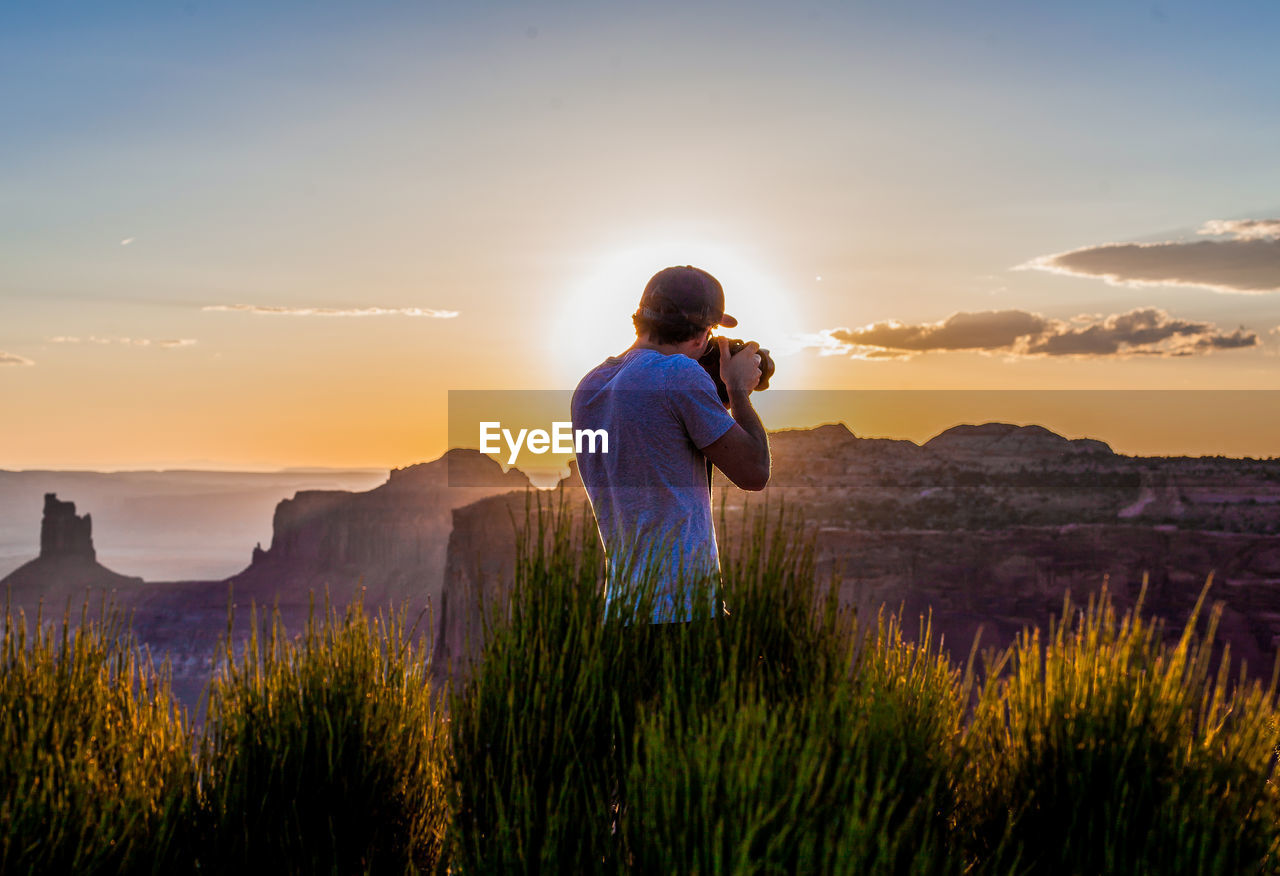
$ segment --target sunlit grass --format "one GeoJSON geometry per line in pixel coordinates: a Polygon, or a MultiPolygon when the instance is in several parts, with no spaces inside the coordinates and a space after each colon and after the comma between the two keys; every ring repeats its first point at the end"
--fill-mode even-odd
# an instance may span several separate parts
{"type": "Polygon", "coordinates": [[[605,619],[599,544],[588,509],[532,506],[518,545],[514,588],[493,587],[480,661],[442,697],[430,690],[422,651],[399,614],[370,618],[361,605],[316,610],[305,629],[289,633],[273,618],[242,643],[228,637],[198,735],[174,707],[163,676],[139,654],[117,612],[40,629],[7,615],[0,669],[0,840],[2,872],[562,873],[1277,873],[1280,820],[1275,774],[1280,725],[1274,688],[1235,679],[1230,657],[1214,644],[1218,610],[1199,604],[1179,641],[1165,645],[1160,625],[1135,610],[1119,616],[1105,593],[1082,608],[1069,603],[1047,631],[1028,630],[1008,652],[990,654],[981,674],[953,664],[924,620],[905,629],[897,617],[854,618],[840,608],[827,581],[814,586],[813,547],[794,517],[760,508],[723,541],[723,594],[732,614],[683,624],[648,625],[652,593],[605,619]]]}
{"type": "Polygon", "coordinates": [[[157,671],[136,649],[119,613],[105,606],[94,618],[86,605],[76,626],[67,615],[58,626],[6,612],[0,656],[0,873],[63,873],[166,872],[192,842],[187,829],[196,799],[196,769],[186,717],[174,708],[164,671],[157,671]]]}
{"type": "Polygon", "coordinates": [[[968,734],[969,770],[961,783],[970,808],[965,817],[977,858],[995,872],[1012,868],[1039,873],[1243,873],[1276,870],[1280,820],[1275,773],[1278,726],[1274,680],[1266,689],[1257,680],[1228,686],[1230,655],[1224,652],[1216,675],[1211,673],[1214,637],[1220,609],[1211,610],[1201,637],[1196,635],[1208,584],[1178,642],[1171,647],[1161,643],[1161,624],[1142,618],[1140,605],[1118,618],[1106,592],[1082,609],[1068,602],[1045,636],[1038,629],[1025,632],[990,674],[968,734]]]}
{"type": "Polygon", "coordinates": [[[420,649],[406,633],[403,615],[368,619],[358,602],[339,615],[327,605],[295,640],[287,635],[276,615],[264,635],[255,630],[239,657],[228,643],[222,670],[213,682],[201,757],[210,839],[206,855],[219,871],[262,869],[277,873],[382,872],[433,867],[440,856],[445,823],[444,718],[434,712],[420,649]]]}
{"type": "Polygon", "coordinates": [[[668,676],[668,688],[647,708],[635,740],[636,754],[628,779],[627,843],[636,872],[759,873],[959,873],[961,860],[949,854],[947,826],[954,809],[951,778],[961,711],[958,684],[944,657],[903,642],[894,623],[883,624],[858,655],[851,674],[830,685],[781,698],[766,694],[767,686],[727,679],[720,698],[704,709],[688,710],[674,693],[675,676],[668,676]]]}
{"type": "Polygon", "coordinates": [[[962,713],[962,681],[924,635],[921,645],[904,642],[895,621],[887,618],[864,639],[848,615],[814,589],[812,547],[783,515],[760,514],[744,528],[722,565],[730,616],[656,627],[633,621],[649,616],[644,600],[627,616],[603,620],[600,564],[594,531],[562,508],[535,509],[535,527],[521,545],[515,589],[506,612],[492,625],[476,675],[453,699],[454,808],[453,865],[462,872],[867,872],[869,867],[933,873],[953,866],[946,843],[954,809],[952,772],[962,713]]]}

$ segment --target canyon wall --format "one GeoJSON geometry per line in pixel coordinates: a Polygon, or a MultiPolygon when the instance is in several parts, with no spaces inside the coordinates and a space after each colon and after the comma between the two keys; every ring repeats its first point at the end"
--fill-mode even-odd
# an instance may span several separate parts
{"type": "MultiPolygon", "coordinates": [[[[1133,608],[1147,578],[1143,612],[1166,619],[1168,636],[1178,634],[1211,572],[1215,580],[1208,599],[1225,603],[1219,636],[1257,671],[1270,671],[1280,631],[1280,461],[1130,458],[1116,455],[1101,441],[1066,439],[1039,427],[989,424],[951,429],[922,446],[903,441],[859,438],[838,424],[771,434],[774,471],[770,487],[760,494],[744,494],[717,476],[715,495],[720,543],[729,550],[741,536],[743,517],[781,507],[815,544],[818,561],[816,587],[837,587],[843,602],[868,619],[884,608],[903,612],[909,632],[918,617],[932,613],[933,633],[943,636],[955,656],[965,658],[980,628],[982,647],[1006,647],[1025,626],[1046,628],[1069,592],[1078,606],[1107,584],[1118,609],[1133,608]]],[[[439,672],[449,660],[465,668],[482,635],[478,603],[500,604],[510,589],[515,550],[511,499],[494,499],[455,511],[446,560],[442,618],[436,643],[439,672]]]]}
{"type": "Polygon", "coordinates": [[[272,543],[268,549],[254,548],[251,566],[229,580],[239,597],[268,602],[278,597],[295,607],[311,593],[323,594],[326,588],[335,604],[344,604],[362,593],[369,606],[381,606],[393,602],[415,611],[439,605],[453,510],[495,494],[528,487],[528,478],[514,469],[504,474],[498,463],[474,450],[451,450],[439,460],[392,471],[386,483],[368,492],[306,491],[278,504],[274,515],[272,543]]]}
{"type": "Polygon", "coordinates": [[[844,603],[856,607],[861,617],[873,619],[882,606],[892,611],[902,610],[908,631],[915,628],[914,619],[932,612],[934,632],[944,634],[954,657],[965,658],[980,627],[982,646],[1002,647],[1011,643],[1021,629],[1037,626],[1046,631],[1051,616],[1061,615],[1066,594],[1080,608],[1106,584],[1118,610],[1134,607],[1146,581],[1143,613],[1166,619],[1170,636],[1180,631],[1211,573],[1214,580],[1207,599],[1225,603],[1219,635],[1253,668],[1269,671],[1280,639],[1280,539],[1273,536],[1112,525],[1067,525],[1058,527],[1021,527],[996,531],[887,531],[823,528],[816,533],[819,584],[838,587],[844,603]]]}
{"type": "Polygon", "coordinates": [[[524,543],[537,532],[540,518],[546,526],[564,517],[574,538],[598,539],[585,493],[573,472],[556,492],[544,493],[521,491],[492,497],[455,510],[448,543],[439,618],[432,654],[433,672],[438,679],[450,676],[464,677],[480,653],[487,624],[504,617],[516,573],[518,542],[524,543]]]}

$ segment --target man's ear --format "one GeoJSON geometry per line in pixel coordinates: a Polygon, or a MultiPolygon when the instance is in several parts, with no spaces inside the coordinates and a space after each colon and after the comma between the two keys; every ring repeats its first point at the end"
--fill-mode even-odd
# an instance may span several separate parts
{"type": "Polygon", "coordinates": [[[703,333],[688,341],[688,349],[690,357],[696,359],[700,358],[706,351],[708,347],[707,341],[708,335],[703,333]]]}

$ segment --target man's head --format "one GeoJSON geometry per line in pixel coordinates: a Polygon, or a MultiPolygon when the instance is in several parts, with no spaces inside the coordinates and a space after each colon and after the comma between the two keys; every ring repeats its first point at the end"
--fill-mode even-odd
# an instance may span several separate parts
{"type": "Polygon", "coordinates": [[[718,325],[732,327],[737,325],[737,319],[724,313],[724,293],[721,284],[708,272],[689,266],[675,266],[662,269],[650,279],[643,292],[639,307],[633,317],[637,335],[658,344],[676,344],[707,336],[707,331],[718,325]]]}

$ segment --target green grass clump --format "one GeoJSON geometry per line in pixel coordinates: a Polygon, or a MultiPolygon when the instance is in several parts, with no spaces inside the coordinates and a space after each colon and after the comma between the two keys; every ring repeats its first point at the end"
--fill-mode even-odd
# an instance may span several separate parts
{"type": "Polygon", "coordinates": [[[1069,602],[1044,639],[1037,630],[1024,633],[1008,655],[1008,673],[992,674],[976,711],[967,746],[972,760],[966,783],[973,854],[988,872],[1073,873],[1251,873],[1276,871],[1279,812],[1274,773],[1277,730],[1274,684],[1266,691],[1255,681],[1228,688],[1229,653],[1222,655],[1219,672],[1211,674],[1212,646],[1219,610],[1211,612],[1203,638],[1194,638],[1204,593],[1176,646],[1161,644],[1159,624],[1141,618],[1141,604],[1118,620],[1106,592],[1077,614],[1069,602]]]}
{"type": "Polygon", "coordinates": [[[594,872],[615,854],[607,814],[620,780],[620,755],[614,734],[621,718],[615,674],[627,657],[627,644],[612,626],[606,626],[600,582],[601,557],[594,531],[586,528],[587,515],[576,528],[569,508],[545,509],[539,506],[518,546],[515,584],[509,605],[484,606],[489,614],[482,658],[465,686],[455,691],[451,701],[452,783],[451,865],[460,873],[594,872]]]}
{"type": "Polygon", "coordinates": [[[445,719],[433,711],[422,655],[404,628],[403,616],[369,621],[358,602],[340,617],[326,606],[322,622],[313,614],[301,638],[288,638],[275,616],[268,635],[253,634],[239,658],[228,644],[224,665],[211,687],[209,717],[202,754],[206,801],[209,817],[207,863],[222,872],[331,873],[396,872],[434,867],[440,857],[445,825],[445,719]]]}
{"type": "Polygon", "coordinates": [[[643,718],[636,733],[623,820],[629,866],[635,872],[744,873],[944,873],[954,871],[947,846],[956,747],[963,710],[960,681],[924,624],[918,644],[905,641],[895,618],[881,618],[875,629],[860,630],[836,605],[834,591],[815,591],[812,544],[795,522],[764,509],[749,519],[725,549],[724,589],[733,614],[726,620],[663,635],[659,693],[642,705],[643,718]],[[694,696],[705,655],[719,655],[717,685],[694,696]]]}
{"type": "Polygon", "coordinates": [[[732,614],[683,624],[646,625],[650,593],[605,621],[599,548],[589,512],[577,526],[570,508],[536,509],[518,552],[515,589],[487,631],[482,659],[452,702],[454,793],[451,865],[459,872],[946,872],[954,746],[962,713],[959,680],[936,650],[904,643],[897,627],[889,621],[871,634],[861,649],[849,618],[814,590],[812,546],[788,520],[760,514],[724,552],[723,594],[732,614]]]}
{"type": "Polygon", "coordinates": [[[192,839],[188,830],[195,800],[196,774],[186,717],[175,709],[164,671],[158,672],[139,654],[119,613],[104,607],[97,621],[89,619],[86,606],[77,628],[65,616],[59,633],[37,620],[29,632],[24,618],[6,610],[0,656],[0,873],[160,873],[172,871],[181,862],[192,839]]]}
{"type": "Polygon", "coordinates": [[[712,708],[694,711],[683,708],[675,697],[661,697],[640,725],[628,787],[626,834],[633,872],[724,874],[807,873],[851,874],[880,873],[946,874],[960,869],[948,846],[954,752],[962,711],[958,684],[945,659],[923,646],[903,642],[894,622],[882,624],[859,655],[854,673],[790,699],[761,695],[759,687],[735,692],[732,679],[712,708]]]}

